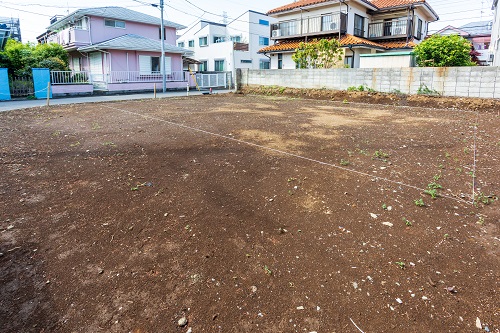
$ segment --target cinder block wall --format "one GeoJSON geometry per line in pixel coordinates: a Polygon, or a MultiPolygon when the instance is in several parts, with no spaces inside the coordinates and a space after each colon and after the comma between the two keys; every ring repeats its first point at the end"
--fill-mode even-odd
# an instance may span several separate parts
{"type": "Polygon", "coordinates": [[[444,96],[478,97],[485,98],[500,98],[500,67],[461,67],[423,68],[414,67],[409,68],[339,69],[298,69],[276,70],[260,70],[238,69],[237,81],[238,87],[251,86],[278,86],[296,88],[322,88],[338,90],[345,90],[350,87],[362,85],[380,92],[393,92],[397,91],[408,94],[416,94],[420,88],[427,88],[444,96]]]}

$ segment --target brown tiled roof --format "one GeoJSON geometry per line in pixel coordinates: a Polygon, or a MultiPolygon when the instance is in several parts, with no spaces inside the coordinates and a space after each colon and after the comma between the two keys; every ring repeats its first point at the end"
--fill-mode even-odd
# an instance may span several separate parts
{"type": "MultiPolygon", "coordinates": [[[[395,41],[375,42],[348,34],[346,34],[340,38],[340,45],[344,47],[348,47],[349,45],[356,46],[363,46],[381,49],[382,50],[404,48],[412,48],[416,46],[412,39],[408,43],[405,41],[395,41]]],[[[298,48],[300,43],[305,40],[286,40],[276,44],[268,46],[259,50],[258,53],[267,53],[283,51],[293,51],[298,48]]],[[[311,43],[315,43],[312,40],[311,43]]]]}
{"type": "Polygon", "coordinates": [[[276,13],[293,9],[305,6],[313,5],[315,4],[333,1],[331,0],[301,0],[282,6],[278,7],[267,12],[269,13],[266,14],[269,14],[276,13]]]}
{"type": "Polygon", "coordinates": [[[427,1],[423,0],[371,0],[372,5],[373,4],[380,9],[383,9],[392,7],[403,6],[412,4],[417,3],[424,3],[427,1]]]}
{"type": "Polygon", "coordinates": [[[407,42],[405,41],[389,41],[379,42],[381,45],[388,49],[395,49],[410,48],[414,48],[416,45],[413,40],[414,39],[412,39],[407,42]]]}
{"type": "MultiPolygon", "coordinates": [[[[380,9],[384,9],[386,8],[402,6],[417,3],[425,3],[427,0],[363,0],[364,2],[369,3],[380,9]]],[[[297,8],[308,6],[321,3],[334,1],[332,0],[300,0],[295,2],[275,8],[267,12],[267,14],[270,14],[282,12],[290,10],[297,8]]],[[[339,3],[336,0],[335,3],[339,3]]]]}

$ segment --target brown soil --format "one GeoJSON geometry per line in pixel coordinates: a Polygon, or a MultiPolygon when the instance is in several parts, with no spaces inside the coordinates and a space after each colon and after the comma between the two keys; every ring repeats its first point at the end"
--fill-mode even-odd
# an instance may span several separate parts
{"type": "MultiPolygon", "coordinates": [[[[173,332],[281,332],[359,332],[355,325],[365,332],[476,332],[476,318],[492,332],[500,332],[499,209],[495,194],[499,193],[500,124],[497,101],[482,101],[489,112],[469,112],[462,109],[477,102],[442,102],[459,110],[389,106],[351,103],[380,95],[344,94],[333,101],[310,91],[313,100],[282,96],[228,95],[50,107],[0,113],[1,165],[2,185],[0,189],[0,332],[173,332]],[[440,183],[436,200],[423,192],[432,183],[440,183]],[[182,316],[189,320],[183,328],[177,325],[182,316]],[[477,196],[473,205],[473,182],[477,196]],[[422,198],[425,207],[414,204],[422,198]]],[[[431,98],[424,105],[442,106],[441,99],[431,98]]],[[[415,103],[413,97],[405,97],[405,104],[415,103]]]]}
{"type": "Polygon", "coordinates": [[[256,86],[254,87],[245,87],[240,91],[247,94],[256,94],[272,96],[279,96],[298,97],[345,102],[349,102],[379,104],[399,106],[406,106],[436,108],[488,112],[500,113],[500,99],[494,99],[455,97],[444,97],[436,95],[427,95],[423,94],[417,95],[412,95],[363,91],[342,91],[323,89],[305,89],[289,88],[274,86],[256,86]]]}

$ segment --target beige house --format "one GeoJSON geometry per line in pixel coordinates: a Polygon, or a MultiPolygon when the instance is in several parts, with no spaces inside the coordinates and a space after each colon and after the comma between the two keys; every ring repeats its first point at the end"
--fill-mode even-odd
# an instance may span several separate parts
{"type": "Polygon", "coordinates": [[[429,22],[437,21],[439,17],[426,0],[301,0],[270,10],[267,14],[279,21],[272,25],[270,33],[273,44],[258,51],[271,58],[271,69],[295,68],[292,56],[300,42],[311,42],[316,39],[327,38],[334,38],[339,40],[341,45],[345,50],[344,62],[346,66],[354,68],[365,67],[409,67],[413,65],[412,48],[423,40],[427,34],[429,22]]]}

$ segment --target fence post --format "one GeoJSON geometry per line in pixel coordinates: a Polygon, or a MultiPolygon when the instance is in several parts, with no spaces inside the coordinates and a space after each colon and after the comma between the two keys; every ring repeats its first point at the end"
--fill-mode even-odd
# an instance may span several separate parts
{"type": "Polygon", "coordinates": [[[50,104],[51,88],[51,84],[52,83],[48,82],[47,87],[47,91],[48,91],[47,95],[47,99],[46,104],[48,107],[50,104]]]}
{"type": "Polygon", "coordinates": [[[52,98],[51,92],[47,91],[47,85],[50,84],[50,70],[47,68],[32,68],[33,75],[34,87],[34,94],[37,99],[44,99],[48,97],[52,98]]]}
{"type": "Polygon", "coordinates": [[[7,68],[0,68],[0,100],[10,100],[11,98],[9,86],[9,82],[7,68]]]}

